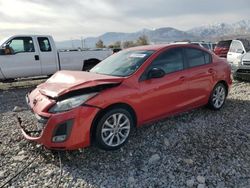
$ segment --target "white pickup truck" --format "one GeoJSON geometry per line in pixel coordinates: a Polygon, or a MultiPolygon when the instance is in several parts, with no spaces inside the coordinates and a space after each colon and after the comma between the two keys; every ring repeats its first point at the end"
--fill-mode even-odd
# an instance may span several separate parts
{"type": "Polygon", "coordinates": [[[102,60],[111,55],[113,51],[110,49],[90,49],[86,50],[66,51],[57,51],[54,40],[51,36],[43,35],[15,35],[0,41],[0,81],[9,80],[17,78],[50,75],[54,74],[57,70],[86,70],[92,67],[98,63],[102,60]]]}

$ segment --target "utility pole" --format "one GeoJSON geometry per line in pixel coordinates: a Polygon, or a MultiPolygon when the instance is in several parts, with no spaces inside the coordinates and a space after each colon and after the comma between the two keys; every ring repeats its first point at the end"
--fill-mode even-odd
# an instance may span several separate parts
{"type": "Polygon", "coordinates": [[[71,38],[72,49],[74,49],[74,45],[73,38],[71,38]]]}
{"type": "Polygon", "coordinates": [[[84,45],[84,41],[82,36],[81,39],[81,45],[83,51],[84,45]]]}

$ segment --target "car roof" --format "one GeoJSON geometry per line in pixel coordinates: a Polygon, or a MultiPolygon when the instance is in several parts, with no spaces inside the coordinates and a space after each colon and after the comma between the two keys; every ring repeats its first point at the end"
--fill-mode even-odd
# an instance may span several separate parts
{"type": "Polygon", "coordinates": [[[140,46],[136,47],[128,48],[128,50],[143,50],[141,51],[145,50],[146,52],[146,50],[159,51],[163,49],[175,47],[193,47],[201,49],[204,49],[200,47],[193,44],[184,44],[172,43],[170,44],[164,44],[150,45],[140,46]]]}

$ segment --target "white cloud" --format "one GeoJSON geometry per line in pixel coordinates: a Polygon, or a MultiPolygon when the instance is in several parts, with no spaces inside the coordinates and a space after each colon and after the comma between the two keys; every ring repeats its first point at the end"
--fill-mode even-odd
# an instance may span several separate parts
{"type": "Polygon", "coordinates": [[[0,34],[0,38],[4,37],[8,35],[25,33],[40,34],[50,34],[54,36],[56,40],[66,40],[72,38],[76,38],[99,35],[108,31],[125,32],[131,32],[145,28],[155,28],[168,26],[186,30],[196,26],[218,22],[233,22],[242,19],[248,19],[250,15],[249,8],[250,4],[250,0],[237,0],[237,8],[235,8],[235,1],[227,0],[215,1],[181,0],[183,1],[167,0],[156,0],[152,1],[140,0],[86,0],[83,1],[75,0],[68,1],[64,0],[0,0],[0,23],[1,27],[0,34]]]}
{"type": "Polygon", "coordinates": [[[0,10],[2,14],[3,12],[6,16],[13,17],[17,17],[22,16],[22,17],[27,15],[32,14],[36,12],[41,12],[39,13],[45,12],[48,10],[47,8],[38,4],[34,4],[23,1],[13,0],[7,0],[9,1],[4,1],[1,3],[0,10]]]}

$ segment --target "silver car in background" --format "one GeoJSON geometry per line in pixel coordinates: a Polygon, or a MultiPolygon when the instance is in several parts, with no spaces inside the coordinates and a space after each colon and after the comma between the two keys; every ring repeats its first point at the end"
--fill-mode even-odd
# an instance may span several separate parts
{"type": "Polygon", "coordinates": [[[235,80],[243,79],[246,80],[250,80],[250,41],[245,39],[236,39],[238,40],[233,40],[230,46],[229,52],[228,52],[227,56],[227,60],[230,64],[232,68],[232,73],[235,80]]]}

